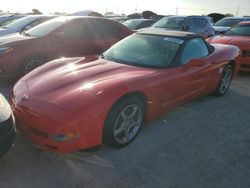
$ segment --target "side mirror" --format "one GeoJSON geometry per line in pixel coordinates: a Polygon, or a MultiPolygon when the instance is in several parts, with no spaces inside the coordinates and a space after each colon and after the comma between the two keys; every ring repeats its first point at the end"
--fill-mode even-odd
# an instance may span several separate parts
{"type": "Polygon", "coordinates": [[[226,30],[222,31],[218,32],[218,33],[223,35],[224,34],[226,33],[226,30]]]}
{"type": "Polygon", "coordinates": [[[197,58],[198,59],[193,59],[191,60],[187,63],[188,67],[197,67],[202,66],[206,63],[205,62],[203,59],[197,58]]]}
{"type": "Polygon", "coordinates": [[[32,26],[28,25],[24,27],[20,30],[19,34],[20,32],[20,34],[32,28],[32,26]]]}
{"type": "Polygon", "coordinates": [[[23,31],[26,31],[32,28],[32,26],[28,25],[24,27],[23,31]]]}
{"type": "Polygon", "coordinates": [[[190,29],[191,28],[187,25],[185,26],[183,26],[183,31],[189,31],[190,29]]]}

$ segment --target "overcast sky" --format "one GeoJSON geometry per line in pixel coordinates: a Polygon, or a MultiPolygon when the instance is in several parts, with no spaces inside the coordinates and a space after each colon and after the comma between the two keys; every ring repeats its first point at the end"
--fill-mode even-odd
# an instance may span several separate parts
{"type": "Polygon", "coordinates": [[[176,10],[178,6],[178,15],[203,14],[207,14],[212,12],[229,13],[236,15],[238,9],[239,9],[238,14],[239,16],[246,15],[250,15],[250,0],[1,0],[0,10],[14,12],[30,12],[34,8],[38,9],[44,13],[63,12],[72,13],[77,11],[86,10],[94,10],[104,14],[107,10],[117,13],[123,13],[128,14],[136,12],[140,12],[144,10],[151,10],[159,14],[176,14],[176,10]]]}

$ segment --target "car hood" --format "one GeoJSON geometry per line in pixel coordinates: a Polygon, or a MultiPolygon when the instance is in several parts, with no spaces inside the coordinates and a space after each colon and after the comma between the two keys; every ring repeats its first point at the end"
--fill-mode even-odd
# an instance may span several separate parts
{"type": "Polygon", "coordinates": [[[11,43],[25,40],[30,39],[32,39],[32,37],[28,37],[20,34],[18,33],[9,35],[1,37],[0,38],[0,45],[3,45],[11,43]]]}
{"type": "Polygon", "coordinates": [[[212,37],[206,40],[210,43],[214,43],[225,44],[234,45],[240,47],[241,49],[244,48],[249,48],[250,42],[250,37],[248,36],[231,36],[222,35],[218,36],[212,37]]]}
{"type": "Polygon", "coordinates": [[[18,31],[8,28],[9,29],[1,28],[0,29],[0,36],[2,36],[14,33],[18,32],[18,31]]]}
{"type": "Polygon", "coordinates": [[[215,31],[216,32],[220,32],[218,33],[227,31],[232,27],[220,26],[213,26],[213,27],[215,31]]]}
{"type": "Polygon", "coordinates": [[[92,95],[96,95],[101,92],[107,91],[111,87],[113,87],[117,84],[121,85],[127,82],[133,83],[132,79],[137,79],[138,77],[156,72],[156,69],[142,68],[118,63],[111,61],[100,59],[93,61],[94,57],[88,57],[84,58],[70,58],[62,60],[58,60],[50,62],[33,71],[27,75],[22,79],[26,81],[27,86],[32,94],[39,97],[43,98],[54,103],[60,103],[60,101],[67,100],[68,97],[75,97],[83,93],[88,93],[92,95]]]}

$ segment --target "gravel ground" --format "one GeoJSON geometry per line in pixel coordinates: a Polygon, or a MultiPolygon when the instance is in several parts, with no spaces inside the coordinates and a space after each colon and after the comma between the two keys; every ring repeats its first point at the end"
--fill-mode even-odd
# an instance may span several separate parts
{"type": "MultiPolygon", "coordinates": [[[[147,187],[180,188],[250,188],[250,74],[241,74],[233,82],[229,91],[224,97],[220,98],[210,96],[206,96],[175,109],[159,119],[145,126],[139,136],[132,144],[125,148],[119,150],[115,150],[105,146],[101,146],[100,150],[92,152],[78,152],[64,155],[42,150],[21,135],[18,135],[14,146],[4,158],[0,160],[0,188],[53,188],[57,187],[64,188],[103,187],[138,187],[147,188],[147,187]]],[[[11,87],[11,84],[0,81],[0,91],[6,95],[11,87]]]]}

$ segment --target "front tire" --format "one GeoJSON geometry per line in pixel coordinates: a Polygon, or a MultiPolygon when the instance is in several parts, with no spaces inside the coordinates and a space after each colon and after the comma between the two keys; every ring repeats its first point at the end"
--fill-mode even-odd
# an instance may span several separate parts
{"type": "Polygon", "coordinates": [[[228,90],[232,80],[233,74],[233,69],[232,65],[227,65],[224,70],[220,79],[216,90],[215,93],[216,96],[221,96],[225,95],[228,90]]]}
{"type": "Polygon", "coordinates": [[[145,114],[145,104],[139,99],[134,97],[130,97],[128,98],[122,99],[122,100],[115,104],[109,113],[107,118],[106,121],[104,129],[104,141],[109,145],[114,148],[121,148],[126,146],[132,142],[135,139],[139,133],[141,129],[145,114]]]}
{"type": "Polygon", "coordinates": [[[25,75],[35,69],[40,66],[46,62],[44,58],[40,57],[33,57],[28,59],[21,65],[20,74],[21,76],[25,75]]]}

